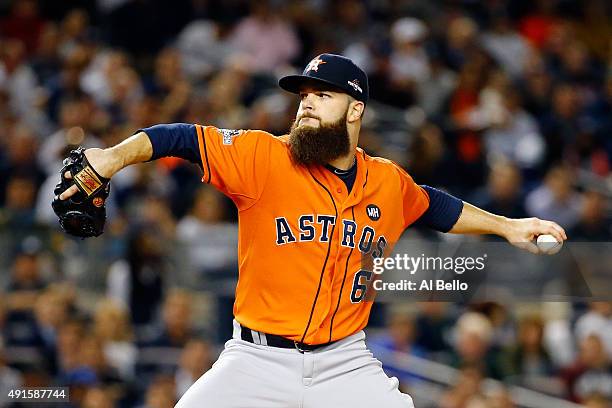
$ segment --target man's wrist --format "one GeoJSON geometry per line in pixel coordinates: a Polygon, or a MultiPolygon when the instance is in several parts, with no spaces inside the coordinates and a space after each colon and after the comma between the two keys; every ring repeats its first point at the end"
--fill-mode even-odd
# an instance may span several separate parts
{"type": "Polygon", "coordinates": [[[495,231],[493,231],[494,234],[504,238],[507,238],[510,234],[511,231],[514,227],[513,223],[513,219],[503,216],[496,216],[497,220],[495,224],[495,231]]]}
{"type": "Polygon", "coordinates": [[[88,161],[94,170],[101,176],[105,178],[110,178],[117,172],[123,168],[120,155],[113,152],[112,148],[103,149],[97,148],[90,148],[85,151],[86,156],[88,161]]]}

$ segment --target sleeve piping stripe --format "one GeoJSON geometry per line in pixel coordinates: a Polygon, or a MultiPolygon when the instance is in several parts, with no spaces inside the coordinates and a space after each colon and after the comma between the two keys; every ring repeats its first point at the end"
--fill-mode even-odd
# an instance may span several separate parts
{"type": "Polygon", "coordinates": [[[195,125],[198,137],[199,146],[200,154],[203,164],[205,163],[206,167],[206,174],[207,178],[206,183],[209,184],[211,179],[211,173],[207,153],[206,141],[204,135],[204,131],[201,125],[195,125]]]}

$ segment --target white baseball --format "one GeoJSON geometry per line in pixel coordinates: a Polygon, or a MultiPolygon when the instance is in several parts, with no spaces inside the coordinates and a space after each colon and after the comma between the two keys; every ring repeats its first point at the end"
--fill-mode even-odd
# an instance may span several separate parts
{"type": "Polygon", "coordinates": [[[555,237],[549,234],[544,234],[537,237],[537,245],[540,250],[541,251],[546,254],[551,255],[558,253],[561,249],[563,245],[563,242],[558,242],[555,237]]]}

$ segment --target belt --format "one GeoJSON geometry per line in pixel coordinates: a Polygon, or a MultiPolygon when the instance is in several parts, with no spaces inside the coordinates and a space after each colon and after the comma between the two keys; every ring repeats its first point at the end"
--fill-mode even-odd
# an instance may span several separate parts
{"type": "Polygon", "coordinates": [[[321,344],[313,345],[308,344],[291,340],[281,336],[272,334],[264,333],[250,329],[240,324],[241,330],[241,339],[254,344],[265,345],[272,347],[284,348],[291,349],[295,348],[302,353],[315,350],[332,344],[335,342],[330,342],[321,344]]]}

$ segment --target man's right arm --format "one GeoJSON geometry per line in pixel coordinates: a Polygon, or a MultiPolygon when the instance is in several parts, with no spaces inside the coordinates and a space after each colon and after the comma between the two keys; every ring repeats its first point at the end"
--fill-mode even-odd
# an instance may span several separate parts
{"type": "MultiPolygon", "coordinates": [[[[157,158],[172,156],[181,158],[201,166],[203,173],[202,181],[212,185],[231,198],[241,210],[256,203],[263,190],[269,171],[271,159],[272,135],[262,131],[219,129],[215,127],[181,123],[155,125],[144,129],[117,145],[106,149],[87,149],[85,154],[92,168],[102,177],[110,178],[120,170],[129,165],[159,159],[157,158]]],[[[75,185],[60,194],[60,199],[64,200],[79,191],[75,185]]],[[[65,177],[70,178],[68,173],[65,177]]]]}
{"type": "MultiPolygon", "coordinates": [[[[129,165],[149,161],[153,154],[153,147],[151,141],[145,132],[139,132],[120,143],[112,147],[104,149],[96,148],[87,149],[85,154],[91,166],[103,177],[110,178],[116,173],[129,165]]],[[[60,195],[60,199],[64,200],[78,192],[78,188],[74,184],[60,195]]],[[[70,178],[70,173],[64,176],[70,178]]]]}

